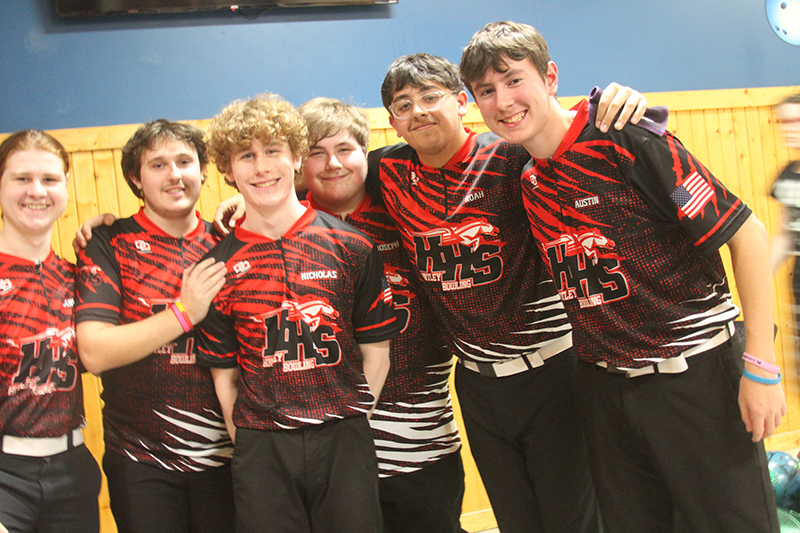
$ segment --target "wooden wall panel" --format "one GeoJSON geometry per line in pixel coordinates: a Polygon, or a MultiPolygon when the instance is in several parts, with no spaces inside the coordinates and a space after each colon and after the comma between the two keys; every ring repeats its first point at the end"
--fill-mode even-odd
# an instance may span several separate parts
{"type": "MultiPolygon", "coordinates": [[[[647,94],[649,105],[666,105],[671,109],[667,128],[738,196],[750,206],[773,235],[779,230],[781,209],[768,195],[775,177],[791,156],[775,131],[772,105],[786,95],[800,91],[800,87],[778,87],[647,94]]],[[[139,125],[118,126],[51,131],[71,153],[72,173],[70,185],[71,200],[54,233],[53,246],[60,255],[74,260],[71,242],[79,224],[98,213],[109,212],[128,217],[139,209],[140,201],[133,195],[122,177],[120,169],[120,149],[139,125]]],[[[784,264],[775,275],[776,302],[775,307],[779,333],[776,345],[778,363],[783,367],[789,412],[777,434],[766,442],[769,448],[787,449],[800,447],[800,394],[797,377],[798,365],[787,337],[793,327],[790,313],[789,266],[784,264]]],[[[464,510],[465,527],[474,532],[493,524],[488,502],[471,458],[466,453],[465,462],[467,482],[464,510]]],[[[84,376],[88,426],[86,431],[88,445],[99,459],[102,453],[102,427],[100,419],[99,380],[90,376],[84,376]]],[[[217,202],[236,193],[210,164],[198,208],[205,219],[211,219],[217,202]]],[[[373,150],[399,141],[383,108],[366,110],[371,125],[370,146],[373,150]]],[[[470,103],[463,124],[479,132],[487,131],[476,105],[470,103]]],[[[115,531],[108,508],[107,492],[101,494],[104,533],[115,531]]],[[[564,97],[559,100],[563,107],[571,108],[581,97],[564,97]]],[[[209,120],[189,122],[205,130],[209,120]]],[[[722,253],[729,272],[730,262],[724,249],[722,253]]],[[[1,142],[8,134],[0,134],[1,142]]]]}

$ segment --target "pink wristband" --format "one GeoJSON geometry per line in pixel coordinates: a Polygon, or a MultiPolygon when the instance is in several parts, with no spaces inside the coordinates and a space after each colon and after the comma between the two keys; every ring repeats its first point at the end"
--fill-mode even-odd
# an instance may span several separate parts
{"type": "Polygon", "coordinates": [[[184,331],[188,333],[193,329],[193,325],[192,325],[187,313],[180,302],[175,302],[170,307],[180,324],[184,331]]]}
{"type": "Polygon", "coordinates": [[[770,373],[779,374],[780,370],[779,366],[766,362],[744,351],[742,358],[745,362],[750,363],[770,373]]]}

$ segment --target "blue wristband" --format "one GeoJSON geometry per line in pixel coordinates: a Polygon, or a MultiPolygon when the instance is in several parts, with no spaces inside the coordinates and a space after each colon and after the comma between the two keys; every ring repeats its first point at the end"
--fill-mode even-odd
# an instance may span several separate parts
{"type": "Polygon", "coordinates": [[[743,371],[743,376],[754,382],[766,385],[772,385],[779,384],[783,375],[779,372],[776,378],[767,378],[756,375],[746,370],[743,371]]]}

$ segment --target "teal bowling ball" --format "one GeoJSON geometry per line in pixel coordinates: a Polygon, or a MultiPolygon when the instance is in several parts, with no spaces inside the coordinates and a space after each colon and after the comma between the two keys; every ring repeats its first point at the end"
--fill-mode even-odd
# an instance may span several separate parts
{"type": "Polygon", "coordinates": [[[778,514],[780,529],[780,533],[800,533],[800,517],[797,513],[778,508],[778,514]]]}
{"type": "Polygon", "coordinates": [[[770,479],[775,493],[776,503],[782,507],[779,502],[788,502],[790,497],[790,489],[796,489],[791,483],[800,468],[800,461],[788,453],[777,451],[769,451],[767,455],[768,464],[770,479]]]}

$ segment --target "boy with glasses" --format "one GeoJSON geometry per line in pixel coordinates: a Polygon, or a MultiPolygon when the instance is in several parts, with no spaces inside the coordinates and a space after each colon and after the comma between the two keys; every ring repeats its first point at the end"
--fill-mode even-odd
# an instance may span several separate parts
{"type": "Polygon", "coordinates": [[[582,433],[579,426],[573,381],[575,362],[571,349],[571,328],[552,282],[537,255],[524,213],[519,177],[529,157],[522,147],[510,144],[490,133],[479,135],[462,127],[468,98],[456,66],[442,58],[423,53],[400,57],[390,67],[380,91],[394,130],[406,143],[375,150],[370,155],[368,188],[383,197],[387,210],[397,225],[416,274],[448,334],[453,352],[457,355],[456,386],[471,450],[485,485],[500,529],[505,532],[554,531],[598,531],[598,518],[582,433]]]}

